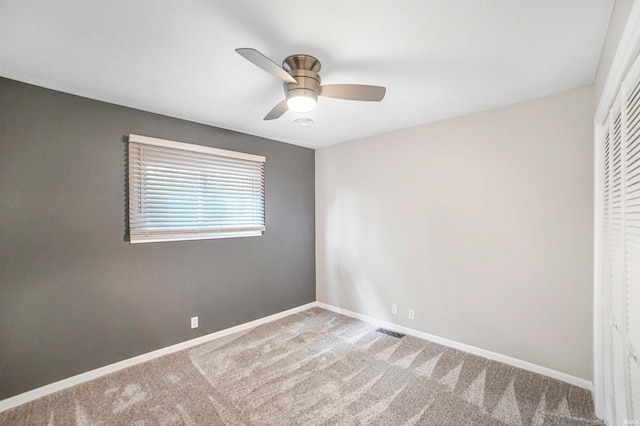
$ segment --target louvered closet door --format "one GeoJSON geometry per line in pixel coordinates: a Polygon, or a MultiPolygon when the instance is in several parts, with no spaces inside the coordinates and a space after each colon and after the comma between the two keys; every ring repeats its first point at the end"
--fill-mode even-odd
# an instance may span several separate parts
{"type": "Polygon", "coordinates": [[[624,332],[623,328],[624,318],[623,300],[624,280],[624,249],[622,216],[623,208],[623,175],[622,152],[622,115],[620,110],[614,111],[613,120],[610,126],[612,138],[611,157],[611,223],[610,227],[611,239],[611,263],[612,274],[611,297],[612,306],[611,315],[611,349],[612,355],[614,404],[617,423],[622,424],[627,417],[626,399],[624,396],[626,392],[626,375],[624,371],[624,332]]]}
{"type": "Polygon", "coordinates": [[[624,164],[624,232],[625,254],[625,295],[627,354],[626,358],[629,387],[628,402],[631,416],[635,421],[640,419],[640,340],[640,58],[636,62],[623,87],[625,93],[624,100],[623,154],[624,164]]]}
{"type": "Polygon", "coordinates": [[[613,425],[640,424],[640,369],[638,355],[640,348],[640,60],[637,60],[624,81],[620,92],[608,116],[607,122],[603,129],[602,142],[603,179],[602,183],[603,233],[603,332],[605,375],[605,409],[613,425]]]}
{"type": "MultiPolygon", "coordinates": [[[[613,395],[613,360],[612,355],[613,337],[611,324],[612,310],[612,284],[611,245],[611,142],[611,135],[610,126],[606,125],[604,129],[602,149],[603,169],[603,186],[602,190],[603,224],[602,253],[604,253],[603,266],[603,290],[602,294],[604,323],[602,328],[603,332],[603,340],[605,348],[603,352],[604,358],[604,367],[606,371],[605,389],[604,390],[606,395],[613,395]]],[[[605,398],[605,413],[611,413],[614,411],[613,398],[605,398]]],[[[606,124],[610,123],[610,118],[607,118],[606,124]]]]}

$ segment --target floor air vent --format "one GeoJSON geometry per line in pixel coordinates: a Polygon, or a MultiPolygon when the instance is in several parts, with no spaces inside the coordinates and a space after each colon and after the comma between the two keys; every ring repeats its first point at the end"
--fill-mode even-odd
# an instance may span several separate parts
{"type": "Polygon", "coordinates": [[[393,337],[400,338],[405,337],[405,334],[382,328],[378,328],[376,331],[381,333],[386,334],[393,337]]]}

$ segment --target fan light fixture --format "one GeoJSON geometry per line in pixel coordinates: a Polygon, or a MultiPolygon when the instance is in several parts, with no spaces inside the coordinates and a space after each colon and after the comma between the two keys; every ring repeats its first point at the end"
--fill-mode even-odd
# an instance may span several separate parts
{"type": "Polygon", "coordinates": [[[287,98],[287,105],[289,109],[295,112],[300,113],[308,113],[314,110],[317,102],[316,98],[315,93],[308,90],[300,89],[289,91],[287,98]]]}
{"type": "Polygon", "coordinates": [[[287,104],[288,108],[294,112],[303,113],[307,113],[313,111],[316,105],[316,101],[313,98],[305,96],[296,96],[288,99],[287,104]]]}

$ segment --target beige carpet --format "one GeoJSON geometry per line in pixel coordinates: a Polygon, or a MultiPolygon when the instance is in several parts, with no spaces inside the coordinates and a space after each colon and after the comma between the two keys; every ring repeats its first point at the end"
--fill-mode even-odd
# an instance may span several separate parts
{"type": "Polygon", "coordinates": [[[398,338],[376,332],[376,326],[315,307],[301,313],[112,374],[1,413],[0,425],[314,425],[580,425],[603,424],[594,417],[590,393],[580,388],[546,377],[409,336],[398,338]]]}

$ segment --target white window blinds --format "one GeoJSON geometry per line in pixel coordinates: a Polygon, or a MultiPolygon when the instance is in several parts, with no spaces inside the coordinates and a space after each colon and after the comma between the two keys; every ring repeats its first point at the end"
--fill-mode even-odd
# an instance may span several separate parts
{"type": "Polygon", "coordinates": [[[132,134],[129,138],[129,194],[128,198],[129,216],[129,234],[131,243],[253,236],[261,235],[265,228],[264,157],[248,154],[146,137],[132,134]]]}

